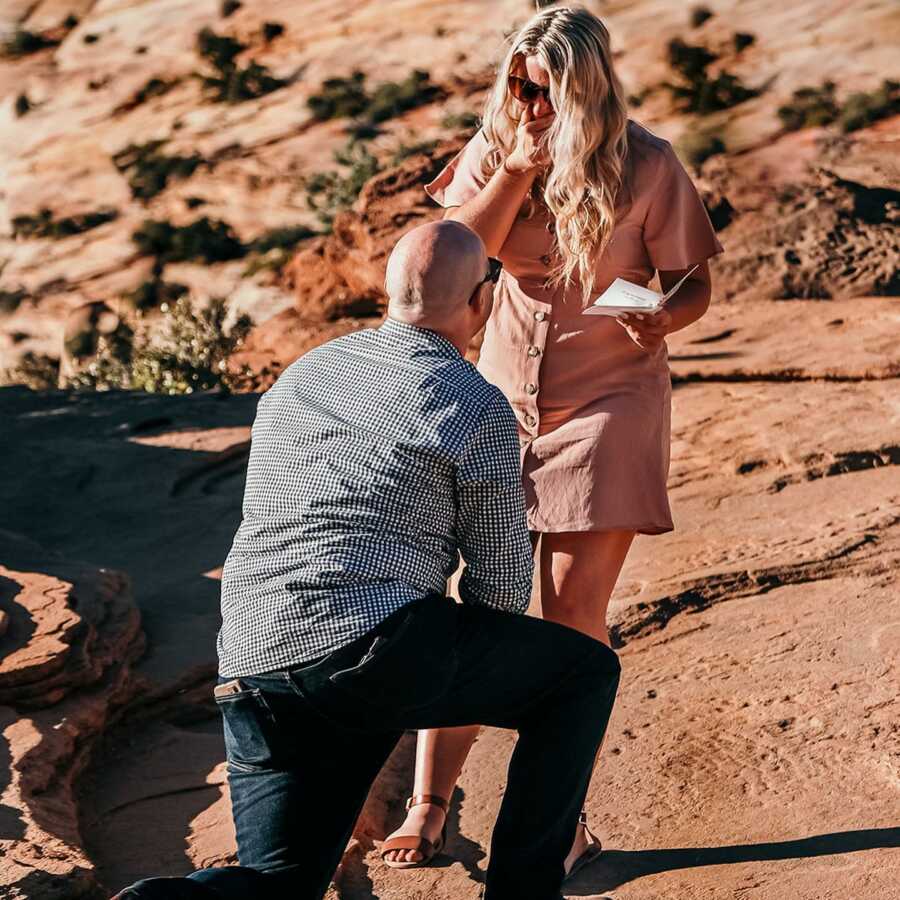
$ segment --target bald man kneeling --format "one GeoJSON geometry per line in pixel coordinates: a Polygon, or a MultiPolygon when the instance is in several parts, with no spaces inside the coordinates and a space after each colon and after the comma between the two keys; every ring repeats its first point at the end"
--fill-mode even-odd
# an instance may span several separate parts
{"type": "MultiPolygon", "coordinates": [[[[217,703],[223,718],[228,777],[240,865],[199,871],[185,878],[149,878],[119,892],[118,899],[317,900],[325,894],[374,778],[405,730],[483,724],[519,731],[492,843],[484,896],[488,900],[558,900],[568,851],[616,692],[620,667],[615,653],[602,643],[564,626],[521,615],[529,604],[533,565],[521,483],[516,422],[508,402],[463,356],[467,345],[489,316],[500,264],[488,258],[479,236],[460,223],[448,219],[414,228],[397,243],[387,266],[388,316],[382,327],[345,336],[311,351],[291,365],[260,400],[253,428],[242,521],[223,569],[217,703]],[[462,555],[465,562],[457,603],[445,596],[446,582],[462,555]]],[[[397,838],[393,847],[432,856],[442,848],[446,835],[435,845],[420,838],[397,838]]]]}

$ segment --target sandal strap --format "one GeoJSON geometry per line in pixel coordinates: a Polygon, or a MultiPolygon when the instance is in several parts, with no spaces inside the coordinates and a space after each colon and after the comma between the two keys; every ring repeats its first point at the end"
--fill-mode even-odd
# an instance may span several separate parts
{"type": "MultiPolygon", "coordinates": [[[[406,802],[406,810],[408,811],[414,806],[427,804],[434,805],[441,809],[446,813],[449,811],[449,804],[447,800],[437,795],[429,794],[422,794],[410,796],[406,802]]],[[[409,849],[417,849],[415,848],[406,848],[409,849]]]]}
{"type": "Polygon", "coordinates": [[[582,810],[579,816],[579,825],[583,827],[589,840],[589,844],[600,848],[602,845],[600,840],[591,830],[588,823],[588,819],[586,811],[582,810]]]}
{"type": "Polygon", "coordinates": [[[434,855],[435,851],[434,844],[426,838],[413,835],[406,835],[393,838],[384,841],[381,847],[381,854],[383,858],[387,853],[396,850],[410,850],[419,852],[426,858],[434,855]]]}

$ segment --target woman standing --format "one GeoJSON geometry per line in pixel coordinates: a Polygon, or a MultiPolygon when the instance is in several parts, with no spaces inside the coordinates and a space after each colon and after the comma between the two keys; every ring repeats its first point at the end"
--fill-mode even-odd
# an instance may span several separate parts
{"type": "MultiPolygon", "coordinates": [[[[583,8],[554,8],[537,13],[513,39],[485,108],[482,129],[425,189],[454,218],[473,228],[504,265],[481,350],[479,370],[503,391],[517,415],[522,445],[522,470],[531,530],[540,540],[538,565],[543,617],[575,628],[609,644],[605,611],[635,534],[661,534],[673,529],[666,489],[670,447],[670,381],[665,336],[701,318],[708,306],[711,290],[707,258],[722,251],[700,197],[669,143],[628,118],[622,88],[612,66],[609,35],[601,21],[583,8]],[[583,316],[583,310],[618,277],[645,286],[657,271],[664,291],[696,264],[697,269],[657,315],[583,316]]],[[[384,860],[395,868],[423,865],[442,847],[447,803],[478,727],[420,732],[414,797],[409,800],[407,820],[381,847],[384,860]]],[[[600,845],[582,822],[565,865],[569,874],[595,856],[600,845]]]]}

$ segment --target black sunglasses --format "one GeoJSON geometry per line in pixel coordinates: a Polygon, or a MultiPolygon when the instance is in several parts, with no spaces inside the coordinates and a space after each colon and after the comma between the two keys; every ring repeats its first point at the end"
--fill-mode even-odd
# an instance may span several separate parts
{"type": "Polygon", "coordinates": [[[479,287],[489,281],[494,285],[498,282],[503,266],[502,262],[499,259],[488,257],[488,271],[484,278],[475,287],[479,287]]]}
{"type": "Polygon", "coordinates": [[[550,104],[549,86],[542,86],[528,79],[516,75],[510,74],[508,77],[508,85],[510,92],[516,99],[526,103],[532,103],[539,96],[543,95],[545,100],[550,104]]]}

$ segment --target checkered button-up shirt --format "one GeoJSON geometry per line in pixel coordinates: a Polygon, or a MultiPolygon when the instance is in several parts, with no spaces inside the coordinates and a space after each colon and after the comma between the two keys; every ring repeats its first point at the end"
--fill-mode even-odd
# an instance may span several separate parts
{"type": "Polygon", "coordinates": [[[378,330],[365,330],[329,342],[296,360],[261,399],[254,424],[241,524],[224,567],[222,582],[222,626],[218,638],[219,672],[226,676],[252,675],[297,664],[322,656],[364,634],[404,604],[433,592],[443,593],[461,555],[466,563],[459,587],[461,600],[512,612],[525,612],[530,597],[533,564],[522,491],[516,421],[508,402],[447,340],[435,333],[388,319],[378,330]]]}

